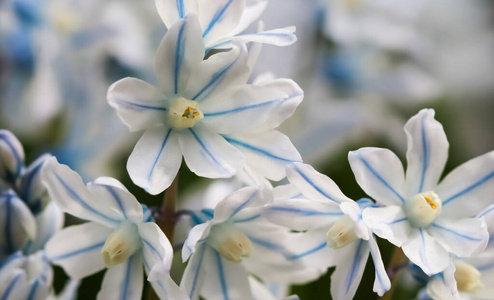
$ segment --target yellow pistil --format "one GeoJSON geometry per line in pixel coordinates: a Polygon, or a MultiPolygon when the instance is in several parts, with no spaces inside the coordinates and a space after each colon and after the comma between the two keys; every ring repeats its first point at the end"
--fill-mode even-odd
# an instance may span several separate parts
{"type": "Polygon", "coordinates": [[[211,228],[210,234],[206,241],[210,245],[218,251],[222,257],[232,262],[239,263],[243,257],[249,257],[253,250],[253,246],[251,241],[244,233],[237,229],[233,223],[229,222],[215,225],[211,228]]]}
{"type": "Polygon", "coordinates": [[[199,103],[195,101],[186,99],[182,97],[178,97],[172,100],[168,108],[168,117],[167,124],[175,129],[179,129],[190,128],[192,127],[204,118],[203,112],[200,108],[199,103]]]}

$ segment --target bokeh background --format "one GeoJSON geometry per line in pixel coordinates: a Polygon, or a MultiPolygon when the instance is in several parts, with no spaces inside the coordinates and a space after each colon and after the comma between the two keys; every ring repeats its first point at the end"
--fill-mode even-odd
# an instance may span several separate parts
{"type": "MultiPolygon", "coordinates": [[[[469,159],[494,149],[494,2],[486,0],[271,0],[261,18],[268,29],[296,25],[298,41],[289,47],[264,46],[251,77],[268,76],[293,78],[305,92],[304,100],[293,117],[280,129],[289,136],[306,162],[333,179],[350,198],[357,199],[365,196],[355,181],[347,160],[347,152],[366,146],[391,148],[404,162],[406,142],[403,126],[408,119],[422,108],[435,108],[437,120],[443,124],[450,143],[450,155],[445,173],[469,159]]],[[[88,181],[100,176],[113,176],[121,180],[140,201],[151,207],[160,206],[162,195],[150,196],[132,183],[125,170],[126,161],[140,133],[129,133],[106,102],[106,92],[110,84],[129,75],[154,83],[154,53],[166,30],[155,10],[154,1],[108,0],[0,0],[0,128],[10,129],[24,143],[29,163],[41,153],[49,152],[57,156],[58,160],[76,170],[88,181]]],[[[183,167],[180,172],[179,192],[180,206],[185,207],[187,202],[195,201],[213,180],[198,178],[183,167]]],[[[330,271],[317,281],[291,288],[302,299],[330,299],[329,290],[330,271]]],[[[422,285],[409,274],[399,274],[394,299],[413,299],[422,285]]],[[[79,291],[79,299],[93,299],[99,289],[102,273],[84,280],[79,291]]],[[[355,299],[369,299],[377,297],[372,293],[373,267],[369,264],[355,299]]],[[[381,240],[384,263],[388,265],[393,247],[381,240]]],[[[56,274],[56,289],[61,288],[66,277],[59,268],[56,274]]],[[[177,258],[172,272],[178,280],[183,269],[177,258]]],[[[75,219],[68,218],[67,223],[77,223],[75,219]]],[[[255,31],[255,24],[248,30],[255,31]]]]}

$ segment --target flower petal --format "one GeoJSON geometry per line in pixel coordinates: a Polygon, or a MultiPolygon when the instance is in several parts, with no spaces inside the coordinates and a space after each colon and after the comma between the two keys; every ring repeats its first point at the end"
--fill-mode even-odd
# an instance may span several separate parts
{"type": "Polygon", "coordinates": [[[112,267],[107,270],[103,279],[102,285],[97,297],[98,300],[121,300],[140,299],[142,295],[143,285],[143,274],[142,259],[140,253],[138,253],[128,258],[125,262],[112,267]]]}
{"type": "Polygon", "coordinates": [[[489,234],[485,223],[482,219],[476,218],[453,219],[438,218],[427,230],[430,235],[434,238],[448,251],[459,257],[468,257],[481,252],[485,249],[489,239],[489,234]]]}
{"type": "Polygon", "coordinates": [[[164,94],[168,96],[180,94],[185,88],[187,82],[191,74],[203,59],[204,55],[204,44],[201,36],[201,32],[197,17],[194,14],[189,16],[176,22],[168,31],[163,38],[157,51],[156,60],[156,75],[164,94]]]}
{"type": "Polygon", "coordinates": [[[68,227],[53,236],[47,243],[45,248],[47,259],[52,263],[61,266],[69,276],[75,279],[80,279],[92,274],[104,268],[105,266],[101,250],[108,237],[112,232],[111,228],[92,222],[68,227]]]}
{"type": "Polygon", "coordinates": [[[149,274],[148,280],[153,281],[157,280],[161,273],[168,274],[171,267],[173,256],[173,249],[168,239],[156,223],[150,222],[138,224],[138,230],[142,240],[143,246],[142,251],[147,271],[149,274]]]}
{"type": "Polygon", "coordinates": [[[205,44],[209,45],[222,38],[231,34],[238,25],[244,11],[246,4],[246,0],[211,0],[206,2],[202,1],[199,2],[200,20],[203,31],[202,37],[204,38],[205,44]]]}
{"type": "Polygon", "coordinates": [[[166,117],[166,104],[165,95],[155,87],[139,79],[127,77],[114,83],[109,87],[107,95],[107,100],[110,106],[114,108],[122,122],[128,127],[130,131],[139,131],[150,127],[162,125],[166,117]]]}
{"type": "Polygon", "coordinates": [[[132,180],[135,184],[143,188],[149,193],[154,195],[160,193],[171,185],[180,167],[182,160],[182,153],[178,141],[178,133],[171,128],[163,127],[158,128],[148,129],[139,140],[128,160],[127,165],[127,169],[132,180]]]}
{"type": "Polygon", "coordinates": [[[245,45],[235,43],[230,51],[218,53],[199,63],[195,71],[192,73],[183,94],[186,98],[191,99],[200,103],[216,99],[228,90],[235,90],[235,88],[246,83],[250,74],[250,69],[247,63],[248,54],[245,45]]]}
{"type": "Polygon", "coordinates": [[[246,164],[250,166],[253,171],[269,179],[277,181],[283,179],[286,175],[285,167],[292,162],[301,162],[302,158],[287,136],[277,131],[273,130],[268,132],[237,135],[223,136],[229,143],[237,147],[243,153],[246,158],[246,164]]]}
{"type": "Polygon", "coordinates": [[[266,206],[261,214],[273,223],[285,226],[293,230],[301,231],[308,230],[318,227],[325,227],[329,230],[331,224],[343,215],[343,214],[338,205],[331,203],[322,203],[310,200],[302,199],[288,199],[276,201],[272,204],[266,206]]]}
{"type": "Polygon", "coordinates": [[[232,42],[238,42],[247,43],[251,42],[268,44],[278,46],[288,46],[296,42],[297,38],[295,34],[295,25],[287,27],[264,31],[259,31],[255,33],[241,35],[229,36],[222,39],[216,41],[212,44],[206,44],[207,50],[214,49],[214,48],[221,49],[228,48],[232,42]]]}
{"type": "Polygon", "coordinates": [[[418,266],[429,276],[441,272],[446,269],[451,262],[451,257],[447,250],[442,247],[434,238],[430,236],[428,232],[420,228],[419,228],[412,231],[409,238],[402,246],[402,248],[405,254],[410,260],[412,262],[418,266]]]}
{"type": "Polygon", "coordinates": [[[0,178],[1,178],[12,184],[16,181],[15,180],[20,174],[24,165],[24,151],[22,146],[18,139],[8,130],[0,130],[0,178]]]}
{"type": "Polygon", "coordinates": [[[203,123],[216,132],[228,134],[244,132],[250,130],[259,126],[268,120],[273,111],[279,110],[284,100],[288,97],[283,91],[252,85],[244,85],[233,94],[228,97],[215,101],[208,101],[201,106],[204,114],[203,123]]]}
{"type": "Polygon", "coordinates": [[[390,206],[386,207],[374,208],[370,207],[363,210],[362,217],[364,221],[375,234],[382,238],[386,239],[393,244],[399,247],[407,240],[412,229],[409,223],[406,215],[402,208],[398,206],[390,206]]]}
{"type": "Polygon", "coordinates": [[[14,191],[9,190],[0,194],[0,232],[2,233],[0,236],[0,261],[4,259],[3,255],[9,255],[23,248],[29,240],[33,240],[36,235],[36,222],[30,210],[20,198],[18,198],[14,191]]]}
{"type": "Polygon", "coordinates": [[[183,275],[180,285],[181,288],[184,289],[191,300],[199,300],[199,294],[205,279],[206,273],[203,262],[205,256],[206,248],[210,246],[203,244],[197,250],[192,256],[188,263],[183,275]]]}
{"type": "Polygon", "coordinates": [[[322,272],[326,272],[328,267],[336,265],[337,261],[334,255],[334,249],[328,246],[326,240],[326,234],[329,228],[320,227],[303,233],[299,233],[299,237],[287,241],[286,250],[286,256],[287,260],[295,262],[301,262],[307,266],[318,269],[322,272]]]}
{"type": "Polygon", "coordinates": [[[21,179],[19,183],[19,192],[21,197],[27,204],[32,212],[36,214],[42,210],[43,210],[50,200],[48,192],[46,188],[41,181],[41,170],[45,161],[52,155],[46,154],[41,156],[32,163],[22,174],[21,179]]]}
{"type": "Polygon", "coordinates": [[[494,192],[494,150],[485,154],[470,160],[456,168],[447,175],[438,186],[435,191],[442,200],[442,210],[440,214],[451,217],[472,217],[492,203],[491,196],[494,192]]]}
{"type": "Polygon", "coordinates": [[[434,119],[434,109],[423,109],[406,123],[404,129],[407,136],[407,143],[408,147],[407,154],[407,162],[406,181],[408,194],[413,195],[434,189],[438,182],[447,160],[449,144],[442,126],[439,122],[434,119]]]}
{"type": "Polygon", "coordinates": [[[35,216],[36,226],[36,238],[32,241],[29,242],[27,246],[23,249],[24,253],[33,254],[39,250],[43,249],[47,241],[57,232],[63,228],[64,222],[64,214],[55,202],[50,201],[44,210],[40,213],[35,216]]]}
{"type": "Polygon", "coordinates": [[[122,219],[118,213],[118,206],[112,199],[97,199],[92,196],[84,185],[80,176],[66,165],[59,164],[55,157],[48,158],[42,169],[42,181],[47,188],[52,198],[60,207],[63,211],[82,219],[89,220],[112,227],[117,226],[122,219]]]}
{"type": "Polygon", "coordinates": [[[88,183],[87,187],[92,196],[98,199],[112,199],[118,208],[117,214],[121,215],[120,218],[130,220],[131,222],[138,223],[142,222],[143,218],[143,211],[142,206],[132,194],[116,179],[109,177],[98,177],[95,181],[88,183]]]}
{"type": "Polygon", "coordinates": [[[426,287],[428,296],[434,299],[463,299],[458,292],[457,287],[456,281],[454,277],[455,270],[455,266],[452,262],[443,272],[432,277],[428,282],[426,287]]]}
{"type": "Polygon", "coordinates": [[[328,177],[318,172],[310,165],[301,163],[293,163],[287,167],[287,177],[290,182],[296,186],[304,195],[312,200],[315,200],[324,202],[331,201],[337,203],[348,201],[353,201],[344,195],[334,181],[328,177]]]}
{"type": "Polygon", "coordinates": [[[371,234],[368,242],[371,255],[374,263],[375,271],[375,279],[373,289],[374,293],[375,291],[381,298],[391,287],[391,283],[382,260],[381,254],[376,240],[374,235],[371,234]]]}
{"type": "Polygon", "coordinates": [[[240,20],[238,25],[232,33],[234,35],[235,35],[243,31],[249,27],[249,25],[259,18],[266,8],[269,0],[260,0],[258,1],[247,1],[246,6],[243,12],[240,20]]]}
{"type": "MultiPolygon", "coordinates": [[[[233,218],[234,222],[237,214],[241,212],[245,209],[250,207],[259,208],[272,201],[273,198],[272,193],[269,189],[265,188],[262,189],[257,187],[245,187],[240,189],[229,195],[224,199],[217,204],[214,211],[214,221],[225,221],[233,218]]],[[[245,217],[244,213],[241,218],[245,217]]]]}
{"type": "Polygon", "coordinates": [[[333,299],[352,299],[355,294],[362,277],[369,254],[369,242],[359,239],[350,244],[334,252],[338,262],[335,270],[331,276],[331,295],[333,299]]]}
{"type": "Polygon", "coordinates": [[[158,12],[162,20],[167,28],[169,29],[180,19],[184,18],[190,14],[197,14],[198,8],[197,0],[155,0],[155,4],[158,12]]]}
{"type": "Polygon", "coordinates": [[[403,167],[400,161],[396,155],[388,149],[374,148],[362,148],[356,151],[349,152],[348,157],[351,167],[356,179],[360,186],[366,193],[377,201],[385,205],[401,205],[405,202],[404,188],[405,184],[403,167]]]}
{"type": "Polygon", "coordinates": [[[221,257],[219,253],[211,247],[207,247],[203,262],[206,272],[206,276],[200,294],[207,299],[239,300],[244,299],[251,299],[252,297],[248,280],[248,275],[243,265],[241,264],[231,262],[221,257]]]}
{"type": "Polygon", "coordinates": [[[280,125],[287,119],[292,116],[298,106],[302,102],[304,95],[304,93],[297,83],[290,79],[282,78],[277,79],[273,79],[265,81],[258,82],[255,84],[265,87],[276,89],[284,92],[289,96],[283,100],[281,106],[272,113],[267,121],[260,127],[256,129],[259,131],[263,131],[276,128],[280,125]]]}
{"type": "Polygon", "coordinates": [[[243,165],[245,160],[241,152],[230,144],[222,137],[218,134],[213,132],[206,128],[201,126],[195,126],[194,128],[190,128],[181,132],[179,137],[180,147],[183,153],[185,161],[190,170],[199,176],[211,178],[225,178],[233,176],[243,165]]]}

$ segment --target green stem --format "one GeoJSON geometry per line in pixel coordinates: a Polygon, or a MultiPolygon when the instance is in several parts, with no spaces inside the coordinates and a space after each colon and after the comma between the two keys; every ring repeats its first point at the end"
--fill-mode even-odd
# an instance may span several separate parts
{"type": "Polygon", "coordinates": [[[388,267],[388,274],[390,278],[391,283],[391,287],[389,291],[388,291],[379,299],[384,300],[388,300],[392,299],[392,296],[396,288],[397,283],[395,282],[396,276],[398,272],[399,267],[403,264],[406,259],[406,257],[403,252],[402,249],[397,247],[393,251],[390,263],[388,267]]]}

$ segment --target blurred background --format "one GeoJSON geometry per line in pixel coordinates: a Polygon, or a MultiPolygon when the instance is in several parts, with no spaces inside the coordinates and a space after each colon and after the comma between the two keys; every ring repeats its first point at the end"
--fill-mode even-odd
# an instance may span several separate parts
{"type": "MultiPolygon", "coordinates": [[[[293,117],[283,124],[281,130],[289,136],[306,162],[333,179],[350,198],[357,199],[365,196],[356,183],[346,158],[348,151],[367,146],[391,148],[404,162],[406,141],[402,125],[422,108],[435,108],[437,119],[443,124],[450,143],[450,155],[445,173],[469,159],[494,149],[494,2],[485,0],[271,0],[261,18],[267,29],[296,25],[298,41],[289,47],[264,46],[254,69],[251,80],[269,73],[277,77],[294,79],[305,92],[304,100],[293,117]]],[[[132,183],[125,169],[126,161],[141,133],[129,133],[106,102],[106,91],[111,83],[126,76],[133,76],[154,83],[154,53],[166,30],[155,9],[154,1],[107,0],[0,0],[0,128],[11,130],[22,142],[26,150],[28,163],[46,151],[79,172],[86,182],[100,176],[112,176],[121,180],[140,201],[152,207],[160,205],[162,196],[150,196],[132,183]]],[[[198,178],[183,167],[180,173],[179,196],[184,202],[208,186],[212,180],[198,178]]],[[[330,269],[326,275],[314,282],[291,289],[303,299],[329,299],[329,285],[330,269]]],[[[413,299],[421,287],[420,282],[405,274],[400,277],[402,287],[394,293],[394,299],[413,299]]],[[[92,299],[99,289],[102,273],[85,279],[80,290],[80,299],[92,299]]],[[[373,267],[369,264],[355,299],[367,299],[377,297],[372,293],[373,267]]],[[[381,241],[384,263],[388,265],[392,249],[388,243],[381,241]]],[[[60,269],[57,273],[57,289],[63,285],[64,276],[60,269]]],[[[182,267],[177,261],[175,275],[179,278],[182,267]]],[[[255,31],[255,23],[248,30],[255,31]]],[[[70,224],[78,221],[68,218],[70,224]]]]}

